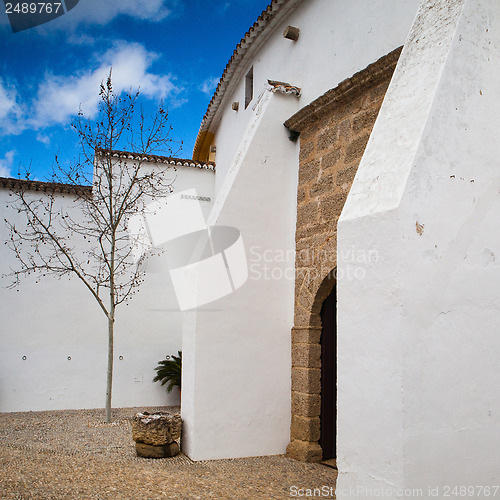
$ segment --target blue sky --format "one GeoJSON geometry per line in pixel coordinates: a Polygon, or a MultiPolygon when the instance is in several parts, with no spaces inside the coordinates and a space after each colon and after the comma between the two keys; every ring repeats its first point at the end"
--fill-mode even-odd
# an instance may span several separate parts
{"type": "Polygon", "coordinates": [[[32,176],[43,181],[49,176],[55,153],[63,163],[74,157],[78,152],[76,136],[69,126],[81,105],[86,116],[92,117],[97,108],[99,84],[112,66],[115,91],[141,88],[141,99],[146,111],[151,110],[162,98],[168,109],[173,138],[184,143],[178,156],[190,158],[200,123],[219,78],[236,45],[270,0],[149,0],[140,2],[132,0],[79,0],[78,4],[64,15],[43,25],[13,34],[3,4],[0,14],[0,176],[16,177],[20,166],[31,165],[32,176]]]}

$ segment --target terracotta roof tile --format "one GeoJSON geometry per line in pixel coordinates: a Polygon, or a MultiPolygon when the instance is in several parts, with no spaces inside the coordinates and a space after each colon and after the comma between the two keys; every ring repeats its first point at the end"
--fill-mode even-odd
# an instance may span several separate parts
{"type": "MultiPolygon", "coordinates": [[[[91,194],[92,190],[92,186],[77,185],[39,181],[0,177],[0,187],[10,189],[17,189],[22,188],[26,190],[33,191],[74,194],[87,196],[91,194]]],[[[112,150],[107,152],[114,157],[124,159],[131,159],[163,164],[167,166],[184,167],[191,167],[215,171],[215,162],[201,162],[189,159],[184,159],[154,155],[140,155],[142,154],[123,151],[116,151],[112,150]]],[[[96,154],[102,154],[106,150],[96,149],[96,154]]]]}
{"type": "Polygon", "coordinates": [[[162,164],[179,167],[192,167],[211,170],[215,171],[215,162],[201,162],[190,159],[185,159],[155,155],[150,154],[146,155],[138,153],[123,151],[96,149],[96,154],[100,154],[105,153],[117,158],[126,159],[138,160],[162,164]]]}
{"type": "Polygon", "coordinates": [[[22,189],[30,191],[36,191],[56,193],[76,194],[82,196],[89,196],[92,191],[92,186],[77,185],[58,183],[38,181],[9,178],[0,177],[0,187],[11,189],[22,189]]]}

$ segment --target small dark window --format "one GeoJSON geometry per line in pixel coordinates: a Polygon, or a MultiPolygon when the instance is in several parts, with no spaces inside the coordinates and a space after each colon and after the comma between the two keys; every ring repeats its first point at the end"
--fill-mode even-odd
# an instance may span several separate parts
{"type": "Polygon", "coordinates": [[[253,66],[248,72],[245,78],[245,110],[253,99],[253,66]]]}

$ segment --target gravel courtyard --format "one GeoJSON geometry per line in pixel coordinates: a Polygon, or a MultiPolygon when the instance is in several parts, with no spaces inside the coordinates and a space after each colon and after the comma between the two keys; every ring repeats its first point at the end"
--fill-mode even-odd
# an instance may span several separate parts
{"type": "MultiPolygon", "coordinates": [[[[141,408],[114,409],[114,423],[103,424],[104,410],[75,410],[17,413],[0,413],[0,499],[158,499],[240,499],[244,500],[297,498],[293,494],[300,488],[309,489],[322,488],[326,491],[334,491],[337,471],[321,464],[306,464],[280,456],[194,462],[184,455],[165,459],[145,459],[136,457],[131,434],[131,418],[137,411],[179,410],[175,408],[141,408]]],[[[320,498],[335,498],[331,495],[320,498]]]]}

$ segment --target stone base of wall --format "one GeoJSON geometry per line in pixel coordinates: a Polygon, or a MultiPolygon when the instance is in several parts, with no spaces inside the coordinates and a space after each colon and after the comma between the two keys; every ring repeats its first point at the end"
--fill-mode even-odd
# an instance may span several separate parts
{"type": "Polygon", "coordinates": [[[309,462],[320,461],[322,457],[321,448],[317,443],[320,437],[321,377],[320,340],[321,326],[308,326],[306,327],[293,327],[292,332],[292,358],[294,362],[292,370],[292,419],[291,434],[296,439],[287,447],[287,455],[296,459],[309,462]]]}
{"type": "Polygon", "coordinates": [[[322,450],[318,443],[302,441],[295,438],[288,446],[286,452],[287,456],[294,459],[305,462],[320,462],[322,459],[322,450]]]}

